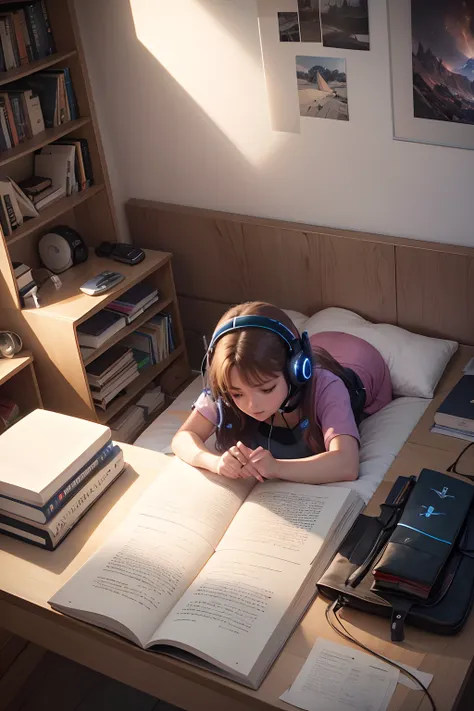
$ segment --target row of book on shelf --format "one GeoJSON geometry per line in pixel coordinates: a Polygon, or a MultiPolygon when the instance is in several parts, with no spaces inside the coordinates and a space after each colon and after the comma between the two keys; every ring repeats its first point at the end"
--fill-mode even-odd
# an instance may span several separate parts
{"type": "MultiPolygon", "coordinates": [[[[86,366],[86,374],[94,403],[99,409],[106,410],[114,399],[146,369],[166,359],[174,349],[173,327],[171,314],[162,312],[155,315],[132,332],[127,334],[118,344],[111,347],[86,366]]],[[[87,359],[98,348],[128,325],[159,300],[158,290],[144,282],[134,286],[109,304],[106,308],[98,312],[77,327],[77,336],[83,357],[87,359]]]]}
{"type": "Polygon", "coordinates": [[[0,93],[0,151],[5,151],[37,135],[48,128],[53,128],[79,118],[79,110],[71,79],[70,69],[67,67],[44,70],[5,85],[0,93]]]}
{"type": "Polygon", "coordinates": [[[1,12],[0,17],[0,72],[7,71],[27,65],[36,60],[45,58],[55,53],[56,49],[45,0],[37,0],[33,2],[25,2],[10,11],[1,12]]]}
{"type": "Polygon", "coordinates": [[[41,149],[34,157],[34,175],[18,183],[10,178],[0,181],[0,223],[5,236],[9,236],[27,220],[37,217],[40,212],[59,199],[88,188],[94,182],[87,139],[69,138],[52,143],[41,149]]]}

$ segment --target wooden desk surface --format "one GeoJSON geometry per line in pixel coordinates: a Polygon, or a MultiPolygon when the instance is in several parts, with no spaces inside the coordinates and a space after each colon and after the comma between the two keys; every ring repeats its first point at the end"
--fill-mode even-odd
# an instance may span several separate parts
{"type": "MultiPolygon", "coordinates": [[[[0,535],[0,626],[52,651],[190,711],[245,711],[295,708],[278,700],[295,678],[318,636],[345,644],[327,625],[324,614],[326,602],[317,598],[291,637],[258,691],[253,691],[186,664],[152,652],[147,652],[118,637],[53,611],[46,602],[64,583],[102,544],[166,464],[167,456],[124,443],[123,448],[128,467],[126,471],[99,500],[58,549],[52,553],[0,535]]],[[[388,621],[344,609],[343,616],[346,626],[357,639],[385,655],[434,674],[430,689],[440,711],[453,709],[470,674],[474,652],[474,616],[470,617],[462,632],[454,637],[434,636],[407,626],[404,644],[391,644],[388,621]]],[[[394,479],[400,474],[417,473],[424,466],[445,470],[466,443],[429,434],[433,413],[442,396],[438,395],[400,453],[369,505],[368,513],[378,513],[378,503],[384,500],[394,479]],[[436,446],[439,439],[449,440],[450,445],[436,446]]],[[[423,711],[431,708],[422,693],[411,691],[399,683],[388,711],[423,711]]],[[[455,358],[438,389],[444,394],[460,376],[462,365],[474,352],[474,348],[464,349],[455,358]]]]}

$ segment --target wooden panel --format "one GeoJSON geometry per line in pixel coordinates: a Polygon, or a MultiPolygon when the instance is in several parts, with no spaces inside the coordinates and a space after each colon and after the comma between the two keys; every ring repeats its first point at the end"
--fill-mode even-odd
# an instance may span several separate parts
{"type": "Polygon", "coordinates": [[[472,297],[474,290],[474,256],[469,256],[397,247],[396,252],[398,307],[398,320],[405,328],[431,336],[449,338],[467,344],[474,344],[474,301],[472,297]]]}
{"type": "Polygon", "coordinates": [[[336,306],[352,310],[373,321],[393,323],[397,322],[395,282],[394,248],[390,245],[351,240],[333,236],[321,235],[321,274],[323,307],[336,306]]]}
{"type": "MultiPolygon", "coordinates": [[[[138,244],[151,248],[169,250],[175,255],[174,269],[178,295],[195,299],[200,320],[199,331],[213,323],[220,304],[232,304],[255,299],[267,300],[281,307],[292,308],[310,314],[321,308],[337,306],[352,310],[373,321],[391,323],[427,335],[454,339],[462,343],[474,344],[474,303],[470,298],[474,276],[474,248],[313,226],[176,205],[131,199],[126,207],[132,238],[138,244]]],[[[187,338],[194,362],[200,347],[196,338],[191,336],[192,320],[187,318],[187,338]]]]}
{"type": "Polygon", "coordinates": [[[153,244],[153,249],[160,249],[159,245],[166,245],[173,254],[173,269],[178,293],[210,300],[237,302],[245,300],[245,282],[242,274],[245,270],[242,229],[239,224],[231,223],[177,213],[160,212],[152,208],[144,208],[131,206],[128,211],[131,233],[134,243],[142,247],[146,247],[153,244]]]}
{"type": "Polygon", "coordinates": [[[204,335],[209,343],[217,322],[232,304],[217,302],[212,302],[183,296],[179,296],[179,304],[189,359],[192,368],[196,369],[200,369],[202,360],[205,352],[203,342],[204,335]]]}
{"type": "Polygon", "coordinates": [[[243,227],[246,271],[243,281],[245,288],[243,300],[263,300],[284,308],[290,308],[309,314],[313,313],[321,307],[320,253],[318,235],[300,231],[291,231],[270,226],[263,226],[243,223],[243,227]]]}

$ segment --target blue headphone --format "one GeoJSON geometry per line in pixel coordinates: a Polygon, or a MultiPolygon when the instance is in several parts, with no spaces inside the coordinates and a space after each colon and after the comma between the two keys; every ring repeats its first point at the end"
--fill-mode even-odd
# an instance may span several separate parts
{"type": "Polygon", "coordinates": [[[217,342],[226,334],[239,330],[250,328],[258,328],[269,331],[277,335],[287,345],[288,353],[287,370],[286,374],[290,387],[289,398],[293,397],[299,389],[311,379],[313,370],[312,361],[312,351],[307,332],[303,332],[301,337],[296,337],[288,328],[278,321],[265,316],[253,315],[238,316],[225,323],[215,331],[202,364],[202,373],[203,377],[212,356],[217,342]]]}

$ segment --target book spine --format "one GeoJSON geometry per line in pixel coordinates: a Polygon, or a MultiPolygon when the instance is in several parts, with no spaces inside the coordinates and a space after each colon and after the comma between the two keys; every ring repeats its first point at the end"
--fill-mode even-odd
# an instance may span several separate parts
{"type": "Polygon", "coordinates": [[[56,52],[56,48],[48,13],[46,7],[45,0],[41,0],[40,4],[41,10],[43,17],[43,21],[47,39],[48,50],[48,54],[52,54],[56,52]]]}
{"type": "Polygon", "coordinates": [[[5,56],[2,43],[0,38],[0,72],[2,72],[6,71],[6,63],[5,56]]]}
{"type": "Polygon", "coordinates": [[[19,9],[18,14],[20,21],[20,25],[27,53],[28,63],[32,62],[35,59],[31,41],[26,20],[25,13],[24,9],[19,9]]]}
{"type": "Polygon", "coordinates": [[[15,211],[12,204],[11,196],[6,194],[2,196],[5,203],[6,208],[9,221],[12,229],[16,229],[18,226],[18,222],[16,216],[15,211]]]}
{"type": "Polygon", "coordinates": [[[103,450],[94,459],[89,461],[81,471],[71,480],[61,490],[42,508],[48,521],[58,510],[64,506],[74,493],[75,490],[85,481],[92,476],[95,471],[105,462],[111,457],[114,449],[113,443],[109,442],[103,450]]]}
{"type": "Polygon", "coordinates": [[[12,141],[13,145],[18,145],[19,141],[18,134],[16,128],[12,109],[10,99],[7,93],[2,93],[0,96],[4,99],[5,107],[7,114],[8,125],[11,133],[12,141]]]}
{"type": "Polygon", "coordinates": [[[75,524],[106,488],[123,469],[123,455],[120,447],[115,446],[112,456],[105,466],[103,466],[93,479],[89,481],[82,487],[80,492],[56,515],[50,525],[50,529],[53,539],[64,536],[64,532],[75,524]]]}
{"type": "Polygon", "coordinates": [[[0,222],[3,234],[7,236],[11,235],[12,230],[9,222],[5,207],[4,202],[0,195],[0,222]]]}
{"type": "Polygon", "coordinates": [[[15,33],[16,41],[18,48],[20,65],[25,65],[29,63],[26,45],[25,43],[20,14],[19,12],[14,12],[12,16],[15,33]]]}
{"type": "Polygon", "coordinates": [[[41,58],[40,51],[40,39],[39,32],[34,12],[33,5],[29,5],[24,8],[25,13],[25,17],[30,38],[32,42],[32,47],[34,59],[38,59],[41,58]]]}
{"type": "Polygon", "coordinates": [[[63,69],[65,81],[65,85],[70,112],[71,120],[79,118],[76,95],[74,91],[71,78],[70,70],[68,67],[63,69]]]}
{"type": "Polygon", "coordinates": [[[50,524],[47,530],[26,521],[20,521],[4,513],[0,513],[0,527],[19,539],[37,543],[50,550],[55,548],[75,526],[95,502],[107,489],[124,469],[123,455],[120,448],[116,445],[113,459],[97,473],[93,480],[88,482],[64,510],[60,512],[50,524]]]}
{"type": "Polygon", "coordinates": [[[92,476],[99,466],[103,465],[111,456],[114,448],[114,443],[110,440],[94,457],[59,490],[51,497],[47,503],[42,506],[36,506],[8,496],[0,495],[0,508],[39,522],[46,522],[69,501],[77,488],[88,480],[92,476]]]}
{"type": "Polygon", "coordinates": [[[40,530],[33,525],[28,524],[24,524],[23,528],[19,528],[17,520],[10,517],[6,514],[0,513],[0,531],[10,536],[19,540],[26,541],[35,545],[52,550],[52,546],[51,537],[46,533],[40,530]]]}
{"type": "Polygon", "coordinates": [[[19,141],[20,142],[24,141],[26,137],[23,124],[21,113],[21,106],[19,98],[16,96],[11,96],[10,100],[14,119],[14,123],[16,127],[18,135],[19,141]]]}
{"type": "Polygon", "coordinates": [[[3,109],[0,103],[0,123],[1,127],[0,136],[0,151],[3,152],[11,148],[11,144],[10,140],[3,110],[3,109]]]}
{"type": "Polygon", "coordinates": [[[11,148],[14,145],[13,138],[9,124],[7,110],[6,105],[4,99],[0,97],[0,104],[2,128],[7,146],[7,148],[11,148]]]}
{"type": "Polygon", "coordinates": [[[16,67],[19,67],[21,63],[20,60],[20,54],[18,46],[17,41],[14,23],[13,16],[12,14],[9,14],[6,19],[6,22],[8,26],[8,30],[12,47],[15,64],[16,67]]]}
{"type": "Polygon", "coordinates": [[[11,40],[9,32],[9,28],[7,18],[4,17],[0,19],[0,39],[4,53],[6,70],[10,70],[16,68],[11,40]]]}

